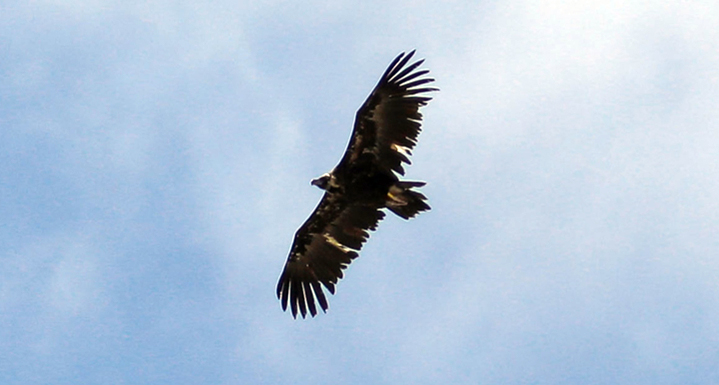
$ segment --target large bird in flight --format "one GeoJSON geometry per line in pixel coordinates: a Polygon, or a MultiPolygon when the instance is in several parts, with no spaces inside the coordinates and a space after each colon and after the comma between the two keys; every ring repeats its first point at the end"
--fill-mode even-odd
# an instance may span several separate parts
{"type": "Polygon", "coordinates": [[[385,214],[382,210],[386,208],[404,219],[412,218],[420,212],[430,209],[424,195],[413,189],[423,186],[424,182],[399,180],[397,174],[404,175],[403,163],[410,164],[409,157],[419,135],[422,116],[418,109],[432,99],[426,93],[439,90],[426,85],[435,80],[425,76],[429,70],[418,70],[424,59],[408,65],[415,52],[407,54],[402,53],[393,60],[370,95],[358,111],[349,144],[341,160],[332,171],[312,180],[311,184],[325,190],[325,194],[314,211],[296,233],[290,252],[277,286],[277,295],[284,311],[289,306],[294,318],[299,313],[304,318],[308,311],[314,317],[317,313],[317,303],[326,313],[328,302],[322,287],[333,294],[338,280],[343,277],[343,271],[358,255],[359,250],[385,214]]]}

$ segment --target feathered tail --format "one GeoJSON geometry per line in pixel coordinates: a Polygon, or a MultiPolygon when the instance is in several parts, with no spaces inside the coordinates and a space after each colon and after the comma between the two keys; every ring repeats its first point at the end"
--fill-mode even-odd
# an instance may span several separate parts
{"type": "Polygon", "coordinates": [[[421,192],[410,190],[414,187],[421,187],[425,185],[425,182],[411,181],[399,181],[391,187],[387,197],[387,208],[397,215],[405,219],[409,219],[415,216],[420,212],[430,210],[430,206],[425,201],[428,199],[421,192]]]}

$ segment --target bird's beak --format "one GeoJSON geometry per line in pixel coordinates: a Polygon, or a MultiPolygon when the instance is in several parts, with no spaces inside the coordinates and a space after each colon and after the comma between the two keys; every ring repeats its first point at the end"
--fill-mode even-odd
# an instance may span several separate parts
{"type": "Polygon", "coordinates": [[[326,173],[327,174],[324,174],[318,178],[311,180],[311,184],[323,190],[327,190],[328,184],[330,180],[330,175],[326,173]]]}

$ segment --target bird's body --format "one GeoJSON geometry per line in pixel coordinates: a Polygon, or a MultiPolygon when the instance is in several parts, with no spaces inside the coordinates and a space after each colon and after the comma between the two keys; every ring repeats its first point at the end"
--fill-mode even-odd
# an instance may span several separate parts
{"type": "Polygon", "coordinates": [[[343,157],[333,170],[311,182],[326,192],[312,214],[296,233],[288,259],[277,286],[277,294],[284,310],[289,305],[295,318],[299,312],[304,318],[308,311],[313,317],[317,312],[316,301],[325,312],[328,305],[322,286],[332,294],[338,280],[344,276],[342,272],[358,254],[363,244],[385,214],[382,209],[386,208],[407,220],[422,211],[430,210],[425,196],[411,189],[423,186],[424,182],[400,181],[397,174],[404,175],[403,163],[410,164],[408,158],[420,132],[421,115],[418,110],[431,99],[421,94],[437,89],[419,86],[432,82],[432,78],[421,78],[429,71],[425,70],[414,71],[423,61],[406,66],[415,51],[406,54],[400,54],[390,65],[371,94],[357,113],[352,137],[343,157]]]}

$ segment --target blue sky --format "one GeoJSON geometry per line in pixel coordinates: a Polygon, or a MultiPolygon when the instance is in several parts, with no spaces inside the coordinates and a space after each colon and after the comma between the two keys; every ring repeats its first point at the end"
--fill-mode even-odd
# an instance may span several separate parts
{"type": "Polygon", "coordinates": [[[4,384],[258,384],[299,383],[396,384],[719,384],[719,33],[719,6],[711,1],[512,2],[321,2],[230,2],[8,1],[0,4],[0,380],[4,384]],[[308,181],[334,167],[344,150],[356,111],[395,54],[416,48],[442,89],[424,111],[426,120],[407,178],[429,181],[424,190],[434,209],[407,223],[391,216],[384,220],[331,298],[329,313],[297,321],[281,310],[273,292],[295,232],[322,196],[308,181]]]}

